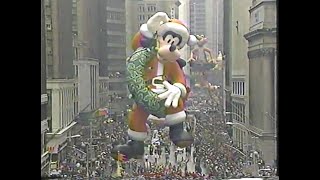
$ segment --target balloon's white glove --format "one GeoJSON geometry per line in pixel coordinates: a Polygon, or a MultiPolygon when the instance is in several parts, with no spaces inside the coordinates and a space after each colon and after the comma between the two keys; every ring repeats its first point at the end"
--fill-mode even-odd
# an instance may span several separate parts
{"type": "Polygon", "coordinates": [[[158,98],[162,99],[166,99],[165,103],[165,107],[170,107],[171,104],[175,109],[178,105],[178,102],[180,97],[182,93],[179,87],[176,86],[171,84],[167,81],[164,81],[163,84],[167,90],[163,93],[158,95],[158,98]]]}
{"type": "Polygon", "coordinates": [[[158,121],[165,120],[165,118],[159,118],[151,114],[150,114],[147,119],[147,120],[152,121],[158,121]]]}

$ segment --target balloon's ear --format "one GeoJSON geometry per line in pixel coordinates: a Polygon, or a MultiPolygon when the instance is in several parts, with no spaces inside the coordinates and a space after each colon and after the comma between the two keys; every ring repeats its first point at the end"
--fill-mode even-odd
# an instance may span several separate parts
{"type": "Polygon", "coordinates": [[[179,65],[181,69],[186,66],[186,61],[180,58],[177,60],[177,62],[179,65]]]}
{"type": "Polygon", "coordinates": [[[157,12],[157,13],[153,15],[153,16],[149,18],[146,24],[147,24],[147,27],[148,31],[149,31],[154,34],[155,33],[157,32],[161,24],[168,22],[170,18],[168,16],[165,12],[157,12]]]}
{"type": "Polygon", "coordinates": [[[153,33],[150,31],[149,30],[147,26],[147,24],[142,24],[140,28],[140,33],[144,36],[148,38],[152,38],[153,37],[153,33]]]}

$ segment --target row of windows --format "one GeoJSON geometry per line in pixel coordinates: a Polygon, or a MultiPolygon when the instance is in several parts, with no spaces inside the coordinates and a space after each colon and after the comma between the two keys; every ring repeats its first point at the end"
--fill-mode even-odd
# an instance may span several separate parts
{"type": "Polygon", "coordinates": [[[144,5],[139,5],[138,10],[140,12],[145,12],[145,10],[148,12],[156,12],[157,10],[156,6],[154,5],[145,5],[147,6],[146,9],[144,5]]]}
{"type": "Polygon", "coordinates": [[[117,24],[111,23],[107,23],[107,31],[112,31],[121,32],[125,32],[125,25],[123,24],[117,24]]]}
{"type": "Polygon", "coordinates": [[[62,107],[60,117],[60,127],[66,127],[74,118],[75,113],[74,106],[74,100],[77,95],[74,93],[76,93],[74,88],[70,88],[66,89],[60,90],[59,94],[60,102],[60,107],[62,107]]]}
{"type": "Polygon", "coordinates": [[[109,47],[108,49],[108,53],[113,55],[117,55],[124,56],[126,55],[126,50],[123,48],[119,48],[109,47]]]}
{"type": "Polygon", "coordinates": [[[92,65],[90,65],[90,80],[91,90],[90,94],[91,100],[91,109],[95,109],[96,107],[96,95],[97,97],[96,90],[96,71],[97,73],[96,69],[97,70],[96,66],[92,65]]]}
{"type": "Polygon", "coordinates": [[[112,20],[117,20],[124,21],[125,19],[125,14],[122,12],[109,12],[111,11],[107,12],[107,19],[112,20]]]}
{"type": "Polygon", "coordinates": [[[245,123],[246,121],[245,106],[245,104],[240,103],[236,102],[232,102],[232,119],[242,123],[245,123]]]}
{"type": "Polygon", "coordinates": [[[79,74],[78,69],[78,65],[75,65],[75,69],[74,67],[75,73],[75,77],[78,77],[78,72],[79,74]]]}
{"type": "Polygon", "coordinates": [[[74,102],[74,116],[76,116],[79,112],[79,111],[78,107],[79,109],[78,104],[78,87],[75,86],[75,93],[74,94],[77,100],[74,102]]]}
{"type": "Polygon", "coordinates": [[[107,92],[108,84],[108,82],[106,81],[100,81],[99,84],[99,92],[107,92]]]}
{"type": "MultiPolygon", "coordinates": [[[[63,98],[65,102],[66,100],[68,104],[66,107],[67,108],[63,108],[60,115],[60,126],[66,126],[70,123],[69,122],[73,120],[75,115],[78,114],[78,102],[70,102],[73,100],[78,96],[78,89],[76,88],[74,89],[69,89],[66,91],[61,91],[61,93],[59,93],[59,100],[62,105],[63,101],[63,98]],[[68,111],[71,109],[73,109],[73,111],[68,111]],[[69,107],[72,106],[73,104],[73,107],[69,107]],[[65,96],[65,98],[62,97],[65,96]]],[[[49,89],[47,91],[48,98],[47,111],[47,117],[50,119],[52,119],[52,91],[53,90],[49,89]]]]}
{"type": "Polygon", "coordinates": [[[44,152],[46,151],[46,144],[45,140],[46,142],[45,133],[44,133],[42,134],[41,135],[41,155],[45,153],[44,152]]]}
{"type": "Polygon", "coordinates": [[[120,82],[110,82],[109,85],[109,90],[112,91],[123,90],[127,89],[127,87],[126,83],[120,82]]]}
{"type": "Polygon", "coordinates": [[[147,21],[149,19],[151,19],[149,18],[153,15],[147,15],[142,14],[138,15],[138,20],[141,21],[147,21]]]}
{"type": "Polygon", "coordinates": [[[232,86],[232,93],[233,95],[237,95],[244,96],[245,94],[245,82],[243,81],[233,81],[232,86]]]}
{"type": "Polygon", "coordinates": [[[125,41],[125,37],[120,35],[107,35],[107,38],[109,42],[114,43],[121,43],[119,44],[127,43],[125,41]]]}
{"type": "Polygon", "coordinates": [[[243,150],[244,148],[245,143],[244,145],[245,132],[240,129],[234,128],[234,134],[233,132],[235,141],[234,143],[239,149],[243,150]]]}
{"type": "Polygon", "coordinates": [[[108,0],[106,5],[108,6],[106,7],[110,7],[120,9],[125,9],[125,0],[108,0]]]}

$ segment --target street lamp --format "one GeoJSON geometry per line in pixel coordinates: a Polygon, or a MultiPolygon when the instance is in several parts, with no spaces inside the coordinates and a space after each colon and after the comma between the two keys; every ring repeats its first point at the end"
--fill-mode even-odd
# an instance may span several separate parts
{"type": "Polygon", "coordinates": [[[240,123],[232,122],[227,122],[226,125],[235,125],[240,126],[245,129],[249,132],[251,132],[259,137],[263,136],[262,135],[255,132],[251,130],[244,125],[240,123]]]}

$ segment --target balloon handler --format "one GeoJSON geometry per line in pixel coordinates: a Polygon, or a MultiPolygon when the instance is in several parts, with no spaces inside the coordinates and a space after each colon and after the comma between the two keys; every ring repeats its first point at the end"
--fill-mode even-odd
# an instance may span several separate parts
{"type": "Polygon", "coordinates": [[[129,124],[128,135],[130,140],[125,144],[116,146],[112,149],[111,154],[114,159],[119,160],[118,152],[120,152],[127,161],[132,158],[137,159],[143,158],[144,152],[144,142],[147,138],[148,134],[148,129],[147,120],[164,118],[166,126],[169,126],[169,135],[172,142],[177,146],[183,148],[192,144],[194,140],[191,134],[186,131],[183,126],[183,122],[186,120],[185,101],[191,89],[186,86],[186,80],[182,67],[186,62],[180,58],[180,51],[186,44],[193,47],[197,42],[196,37],[189,34],[188,28],[180,20],[174,19],[170,19],[166,13],[162,12],[156,12],[147,22],[140,27],[140,31],[135,35],[132,41],[132,46],[134,53],[127,60],[127,74],[128,88],[135,102],[131,110],[128,115],[128,126],[129,124]]]}

